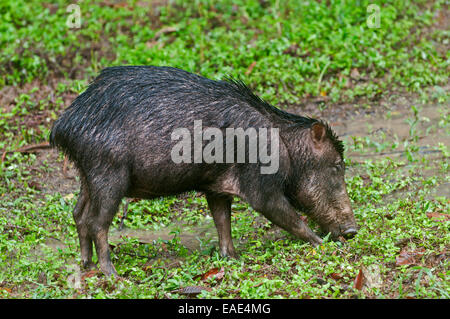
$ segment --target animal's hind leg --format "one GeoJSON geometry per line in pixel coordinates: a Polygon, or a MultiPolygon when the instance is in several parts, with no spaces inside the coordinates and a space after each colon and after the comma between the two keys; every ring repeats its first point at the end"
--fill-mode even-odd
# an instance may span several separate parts
{"type": "Polygon", "coordinates": [[[116,213],[119,205],[127,190],[128,176],[125,172],[116,170],[101,178],[97,174],[97,180],[100,181],[99,185],[92,184],[95,197],[91,197],[91,207],[89,208],[90,228],[89,226],[90,235],[94,242],[101,271],[107,276],[113,275],[117,276],[117,273],[111,261],[108,240],[108,234],[109,228],[116,213]]]}
{"type": "Polygon", "coordinates": [[[93,241],[90,235],[88,223],[89,201],[89,195],[87,191],[86,187],[83,182],[81,184],[79,197],[73,212],[73,216],[76,224],[80,245],[81,254],[82,268],[87,269],[95,268],[95,264],[92,262],[93,248],[93,241]]]}

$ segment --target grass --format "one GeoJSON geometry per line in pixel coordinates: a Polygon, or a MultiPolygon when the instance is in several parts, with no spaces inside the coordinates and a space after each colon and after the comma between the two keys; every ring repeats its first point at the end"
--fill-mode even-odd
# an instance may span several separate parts
{"type": "MultiPolygon", "coordinates": [[[[442,16],[449,5],[442,1],[379,1],[381,28],[369,29],[366,23],[368,1],[191,1],[123,1],[84,1],[80,3],[82,26],[78,29],[67,28],[67,2],[16,1],[7,0],[0,3],[0,150],[12,151],[22,146],[46,141],[52,123],[103,67],[127,64],[171,65],[217,79],[226,75],[239,76],[264,98],[278,106],[292,108],[313,103],[316,112],[336,109],[351,112],[385,111],[385,122],[399,116],[408,127],[406,134],[391,135],[382,130],[374,134],[368,132],[345,135],[348,190],[361,231],[345,244],[327,240],[316,249],[272,225],[244,202],[236,198],[233,203],[232,234],[240,259],[220,259],[217,249],[217,240],[205,199],[195,193],[149,201],[131,202],[125,225],[128,236],[116,237],[111,243],[113,261],[122,279],[108,279],[97,273],[79,274],[80,255],[75,225],[71,215],[78,194],[77,181],[63,178],[61,171],[63,157],[54,152],[8,153],[0,165],[0,298],[186,298],[182,288],[202,286],[197,298],[446,298],[450,296],[448,255],[449,243],[449,199],[439,191],[449,183],[449,145],[448,78],[449,74],[448,33],[442,16]],[[223,278],[199,279],[199,275],[224,267],[223,278]],[[367,278],[361,290],[355,287],[355,281],[361,269],[367,278]],[[439,115],[433,120],[424,115],[426,105],[439,115]],[[142,228],[157,237],[136,236],[142,228]],[[409,253],[412,259],[402,264],[402,253],[409,253]],[[413,103],[400,102],[404,96],[412,97],[413,103]]],[[[120,211],[111,228],[117,229],[120,222],[120,211]]]]}
{"type": "Polygon", "coordinates": [[[436,21],[436,13],[445,7],[444,2],[437,1],[430,4],[426,1],[379,1],[381,23],[380,28],[369,28],[366,24],[369,1],[326,2],[270,1],[175,1],[149,2],[127,1],[116,4],[106,1],[84,1],[80,3],[81,23],[80,29],[69,29],[66,24],[69,18],[66,1],[45,2],[37,1],[4,1],[0,7],[0,15],[2,19],[0,44],[3,49],[0,54],[0,84],[18,84],[38,78],[45,81],[51,74],[73,79],[84,75],[92,78],[101,68],[112,65],[137,64],[170,65],[215,78],[226,75],[241,76],[270,101],[281,103],[298,103],[303,96],[329,96],[332,101],[351,101],[360,96],[372,98],[383,93],[392,84],[416,91],[426,86],[446,83],[448,68],[448,30],[436,28],[428,31],[436,21]],[[352,72],[358,69],[358,82],[352,85],[352,72]],[[257,64],[250,70],[252,63],[257,64]]]}
{"type": "MultiPolygon", "coordinates": [[[[427,217],[427,213],[449,211],[449,201],[445,198],[426,199],[435,186],[443,177],[408,176],[399,166],[408,172],[436,165],[448,175],[448,157],[435,163],[426,165],[389,159],[360,163],[348,163],[350,170],[362,171],[371,181],[363,188],[364,181],[360,174],[348,178],[348,187],[357,219],[363,226],[357,236],[345,245],[328,241],[316,249],[273,227],[248,206],[236,198],[233,207],[233,237],[241,258],[237,260],[222,259],[215,248],[218,243],[214,238],[201,249],[189,251],[180,240],[178,231],[173,232],[170,240],[156,240],[152,243],[144,243],[135,238],[123,238],[113,246],[112,258],[123,280],[117,281],[106,279],[98,274],[85,280],[81,288],[72,288],[67,280],[79,262],[77,235],[71,213],[76,197],[58,194],[42,196],[27,184],[26,172],[17,170],[16,180],[24,190],[18,197],[17,192],[7,193],[2,186],[2,211],[1,264],[0,281],[3,287],[3,297],[16,296],[39,298],[93,297],[98,298],[178,298],[183,296],[172,291],[181,287],[203,285],[213,290],[201,292],[200,297],[209,298],[223,297],[258,298],[351,298],[355,297],[398,298],[447,298],[449,294],[447,257],[436,263],[435,259],[444,254],[449,242],[448,223],[427,217]],[[381,287],[361,291],[352,287],[360,267],[379,266],[383,283],[381,287]],[[426,252],[412,265],[398,266],[395,261],[402,249],[413,251],[424,248],[426,252]],[[196,276],[216,267],[225,269],[224,279],[218,281],[212,280],[200,284],[196,276]],[[401,198],[388,200],[389,196],[407,187],[401,198]]],[[[186,223],[179,230],[184,231],[191,226],[196,227],[209,219],[205,199],[191,195],[195,198],[185,201],[175,198],[132,203],[125,225],[128,229],[145,228],[150,232],[175,223],[186,223]],[[174,205],[181,202],[184,211],[174,212],[174,205]]],[[[118,228],[119,218],[115,218],[113,228],[118,228]]]]}

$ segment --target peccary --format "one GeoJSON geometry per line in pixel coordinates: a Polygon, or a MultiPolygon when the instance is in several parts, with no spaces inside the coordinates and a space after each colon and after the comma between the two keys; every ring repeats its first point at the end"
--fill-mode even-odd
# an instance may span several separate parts
{"type": "Polygon", "coordinates": [[[317,246],[323,241],[301,220],[299,210],[313,219],[325,233],[331,233],[332,238],[354,236],[357,228],[344,180],[343,144],[325,122],[288,113],[269,104],[253,93],[242,81],[230,78],[218,82],[173,67],[137,66],[124,66],[105,68],[82,94],[78,96],[54,124],[50,136],[50,142],[68,155],[78,169],[81,184],[79,197],[73,213],[80,241],[82,265],[87,268],[92,267],[93,243],[96,249],[101,271],[107,275],[117,274],[109,256],[108,231],[122,198],[127,197],[149,199],[195,190],[205,194],[218,232],[220,251],[223,256],[236,256],[231,237],[231,204],[233,196],[240,197],[272,222],[298,238],[317,246]]]}

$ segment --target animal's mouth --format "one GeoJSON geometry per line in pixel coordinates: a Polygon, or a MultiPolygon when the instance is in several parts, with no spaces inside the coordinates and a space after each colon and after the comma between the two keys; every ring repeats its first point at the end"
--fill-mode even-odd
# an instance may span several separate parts
{"type": "Polygon", "coordinates": [[[341,241],[341,237],[345,240],[351,239],[357,234],[359,227],[353,222],[344,223],[340,224],[324,224],[320,219],[315,216],[313,209],[307,209],[303,208],[303,212],[320,226],[321,232],[320,230],[321,235],[325,236],[330,233],[332,239],[341,241]]]}
{"type": "Polygon", "coordinates": [[[358,228],[358,227],[353,225],[351,226],[344,226],[340,225],[336,227],[326,227],[322,228],[322,232],[321,233],[326,236],[326,235],[330,233],[331,235],[331,239],[335,241],[339,241],[344,242],[352,238],[357,234],[358,228]]]}

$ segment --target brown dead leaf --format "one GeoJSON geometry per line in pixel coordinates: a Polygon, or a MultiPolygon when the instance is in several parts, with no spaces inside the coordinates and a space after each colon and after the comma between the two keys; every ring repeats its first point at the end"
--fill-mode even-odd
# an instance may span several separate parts
{"type": "Polygon", "coordinates": [[[450,215],[448,214],[441,213],[435,212],[431,212],[433,213],[426,213],[426,214],[428,218],[436,220],[442,222],[450,220],[450,215]]]}
{"type": "Polygon", "coordinates": [[[255,288],[259,287],[264,284],[264,282],[260,282],[256,284],[251,287],[255,288]]]}
{"type": "Polygon", "coordinates": [[[152,265],[150,264],[148,265],[144,265],[142,268],[143,271],[147,273],[153,272],[152,271],[152,265]]]}
{"type": "Polygon", "coordinates": [[[12,293],[12,290],[9,288],[4,287],[0,287],[0,290],[3,290],[7,292],[8,293],[12,293]]]}
{"type": "Polygon", "coordinates": [[[424,254],[425,250],[426,249],[422,248],[414,251],[406,251],[406,249],[404,249],[400,252],[399,256],[396,257],[396,266],[405,265],[415,264],[416,263],[418,258],[419,258],[424,254]]]}
{"type": "Polygon", "coordinates": [[[224,267],[220,267],[222,268],[214,275],[214,279],[219,280],[223,279],[225,273],[224,271],[224,267]]]}
{"type": "Polygon", "coordinates": [[[399,256],[396,257],[396,264],[397,266],[404,265],[414,264],[415,262],[415,261],[414,257],[407,252],[401,252],[399,256]]]}
{"type": "Polygon", "coordinates": [[[94,276],[98,274],[99,272],[100,274],[100,271],[96,269],[92,269],[94,270],[91,270],[87,272],[86,272],[81,276],[81,280],[85,280],[85,278],[89,278],[94,276]]]}
{"type": "Polygon", "coordinates": [[[337,280],[342,279],[343,277],[341,274],[337,273],[331,273],[330,276],[332,279],[337,280]]]}
{"type": "Polygon", "coordinates": [[[354,288],[360,290],[361,290],[364,284],[365,278],[362,268],[360,268],[359,272],[356,278],[355,279],[354,284],[354,288]]]}
{"type": "Polygon", "coordinates": [[[251,63],[247,70],[246,69],[245,75],[249,75],[252,71],[256,65],[258,63],[255,61],[251,63]]]}
{"type": "Polygon", "coordinates": [[[213,278],[219,280],[221,280],[224,276],[224,267],[219,268],[213,268],[203,274],[195,276],[193,279],[196,279],[201,278],[201,281],[205,281],[209,279],[209,278],[213,278]]]}
{"type": "Polygon", "coordinates": [[[351,71],[350,76],[353,79],[358,79],[360,78],[360,74],[357,68],[353,68],[351,71]]]}

